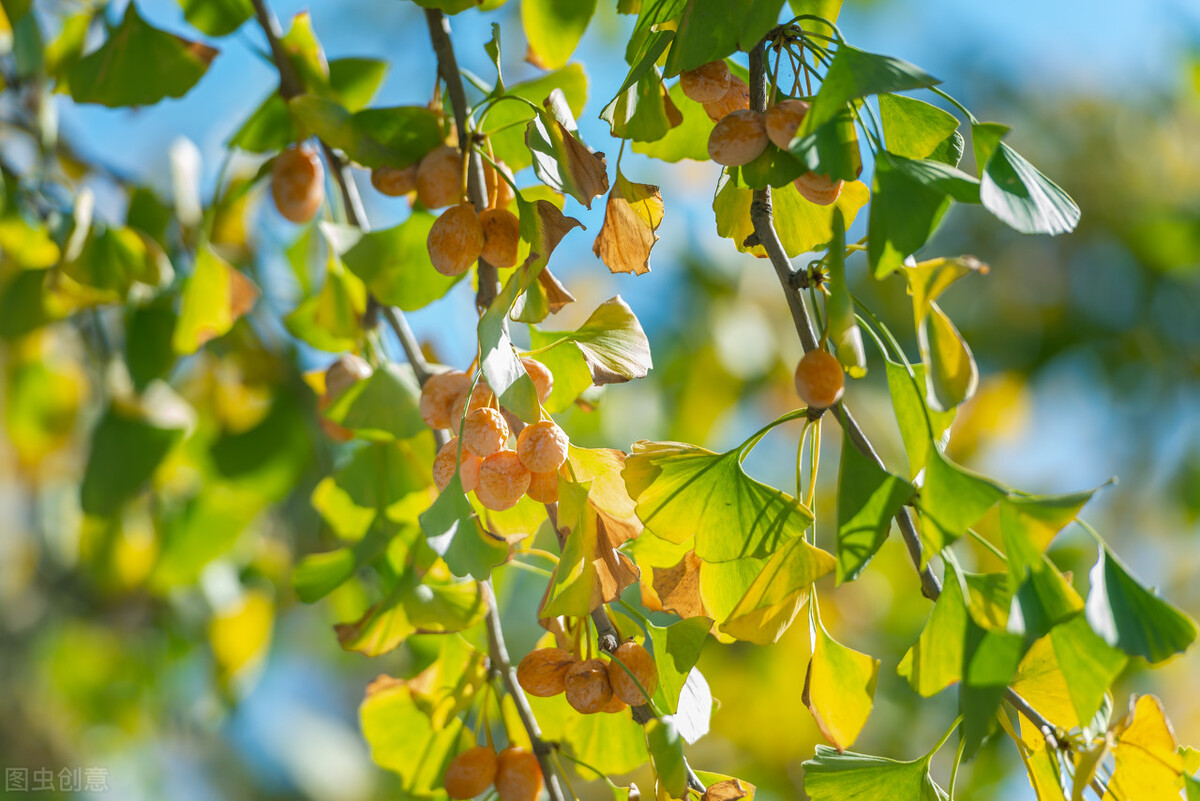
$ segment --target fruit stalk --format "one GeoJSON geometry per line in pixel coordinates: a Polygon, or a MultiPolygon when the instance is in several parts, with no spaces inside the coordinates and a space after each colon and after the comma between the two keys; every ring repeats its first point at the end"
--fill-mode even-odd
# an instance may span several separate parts
{"type": "Polygon", "coordinates": [[[498,673],[515,705],[518,713],[530,739],[533,751],[541,767],[545,785],[551,801],[566,801],[558,782],[550,760],[551,746],[542,739],[539,727],[522,689],[516,679],[516,674],[509,658],[502,630],[498,607],[490,579],[479,582],[486,608],[485,621],[488,635],[489,655],[493,670],[498,673]]]}
{"type": "MultiPolygon", "coordinates": [[[[477,213],[483,212],[487,206],[483,161],[471,144],[467,124],[467,105],[465,93],[450,35],[449,23],[442,11],[435,9],[425,9],[425,15],[440,74],[445,84],[450,101],[458,137],[460,152],[468,157],[468,196],[477,213]]],[[[478,286],[475,305],[481,310],[488,308],[499,292],[499,278],[496,268],[481,257],[478,261],[478,286]]]]}
{"type": "MultiPolygon", "coordinates": [[[[774,227],[770,187],[754,191],[751,209],[751,218],[755,236],[766,251],[778,277],[790,310],[798,336],[806,353],[819,347],[808,309],[801,293],[794,284],[792,267],[774,227]]],[[[923,595],[935,601],[941,592],[941,583],[928,567],[920,568],[922,548],[911,509],[904,505],[895,518],[920,579],[923,595]]],[[[764,40],[749,53],[751,109],[766,111],[768,83],[764,40]]],[[[886,467],[867,436],[843,402],[839,401],[830,410],[836,417],[855,448],[882,468],[886,467]]],[[[1055,726],[1010,687],[1005,690],[1005,700],[1049,738],[1054,737],[1055,726]]]]}

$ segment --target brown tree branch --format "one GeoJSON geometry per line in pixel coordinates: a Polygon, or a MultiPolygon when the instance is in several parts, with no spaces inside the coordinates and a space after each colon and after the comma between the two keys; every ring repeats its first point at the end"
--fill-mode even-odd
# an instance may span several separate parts
{"type": "MultiPolygon", "coordinates": [[[[427,8],[425,13],[431,41],[437,59],[438,69],[449,96],[458,138],[460,152],[468,159],[468,196],[477,212],[482,212],[488,205],[483,161],[471,142],[467,124],[468,113],[465,92],[450,36],[449,22],[441,10],[427,8]]],[[[476,308],[483,310],[489,307],[499,291],[499,280],[496,268],[480,257],[477,267],[478,285],[476,299],[476,308]]],[[[503,180],[498,173],[495,180],[503,180]]]]}
{"type": "MultiPolygon", "coordinates": [[[[771,189],[754,190],[751,208],[751,219],[757,240],[765,249],[779,280],[792,315],[796,330],[805,352],[818,348],[817,338],[807,306],[793,279],[793,268],[774,227],[771,199],[771,189]]],[[[941,583],[928,567],[921,568],[922,547],[911,510],[903,506],[895,518],[920,579],[923,595],[935,601],[941,593],[941,583]]],[[[760,42],[749,54],[751,109],[765,113],[767,102],[767,74],[764,43],[760,42]]],[[[831,409],[856,449],[879,466],[886,469],[881,458],[844,403],[840,402],[831,409]]],[[[1005,690],[1005,699],[1049,738],[1053,738],[1056,727],[1010,687],[1005,690]]]]}
{"type": "Polygon", "coordinates": [[[546,788],[551,801],[565,801],[550,759],[553,748],[551,744],[542,739],[540,728],[516,677],[516,673],[510,661],[502,630],[498,607],[491,580],[479,582],[487,610],[485,617],[489,646],[489,654],[492,670],[498,673],[515,705],[519,716],[531,742],[532,748],[540,764],[546,788]]]}

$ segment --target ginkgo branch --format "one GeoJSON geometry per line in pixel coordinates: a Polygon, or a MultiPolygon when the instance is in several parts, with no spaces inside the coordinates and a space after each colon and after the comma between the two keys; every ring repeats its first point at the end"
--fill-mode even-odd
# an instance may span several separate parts
{"type": "Polygon", "coordinates": [[[489,647],[489,656],[492,668],[502,679],[530,740],[532,748],[541,767],[545,785],[551,801],[564,801],[564,797],[556,779],[550,760],[552,746],[542,738],[540,728],[516,677],[515,670],[510,661],[502,630],[498,607],[490,579],[479,582],[486,609],[485,618],[489,647]]]}
{"type": "MultiPolygon", "coordinates": [[[[435,9],[426,9],[425,13],[431,41],[436,57],[439,73],[445,85],[450,101],[458,138],[460,152],[467,161],[468,177],[468,197],[478,213],[487,208],[486,185],[483,165],[476,148],[472,146],[468,125],[468,112],[465,91],[450,37],[449,23],[442,11],[435,9]]],[[[481,257],[478,261],[478,287],[476,297],[476,308],[483,309],[489,307],[498,293],[499,281],[497,269],[481,257]]]]}
{"type": "MultiPolygon", "coordinates": [[[[808,309],[801,294],[792,282],[793,268],[774,227],[770,187],[754,190],[751,208],[751,219],[756,237],[766,251],[779,279],[804,351],[809,352],[819,347],[808,309]]],[[[941,583],[928,566],[921,567],[922,547],[911,508],[903,506],[895,517],[903,539],[919,575],[923,594],[931,600],[936,600],[941,592],[941,583]]],[[[866,435],[843,402],[838,402],[831,410],[856,449],[882,469],[886,469],[883,461],[866,435]]],[[[751,52],[749,61],[751,108],[765,113],[767,100],[767,72],[764,43],[760,42],[751,52]]],[[[1050,740],[1055,739],[1056,726],[1029,705],[1030,704],[1010,687],[1004,693],[1005,700],[1032,723],[1050,740]]]]}

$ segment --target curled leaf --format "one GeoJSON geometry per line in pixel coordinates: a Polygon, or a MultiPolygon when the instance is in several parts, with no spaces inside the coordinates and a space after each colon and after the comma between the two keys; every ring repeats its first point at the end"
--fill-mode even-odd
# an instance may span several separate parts
{"type": "Polygon", "coordinates": [[[634,273],[640,275],[650,271],[648,260],[652,249],[658,238],[655,233],[663,218],[663,202],[658,186],[629,182],[618,170],[616,183],[609,194],[604,223],[594,243],[593,252],[613,273],[634,273]]]}
{"type": "Polygon", "coordinates": [[[526,131],[526,142],[532,155],[535,172],[547,186],[570,195],[590,209],[592,199],[608,191],[609,185],[604,154],[591,151],[577,136],[577,128],[563,92],[555,88],[545,102],[546,109],[530,121],[526,131]]]}

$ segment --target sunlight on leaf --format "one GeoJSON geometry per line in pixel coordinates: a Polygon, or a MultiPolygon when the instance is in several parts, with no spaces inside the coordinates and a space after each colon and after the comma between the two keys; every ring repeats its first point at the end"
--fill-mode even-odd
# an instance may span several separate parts
{"type": "Polygon", "coordinates": [[[818,613],[818,607],[815,601],[810,605],[813,642],[813,650],[804,681],[803,699],[824,738],[840,752],[844,752],[857,738],[871,712],[880,664],[879,660],[841,644],[828,634],[818,613]]]}

